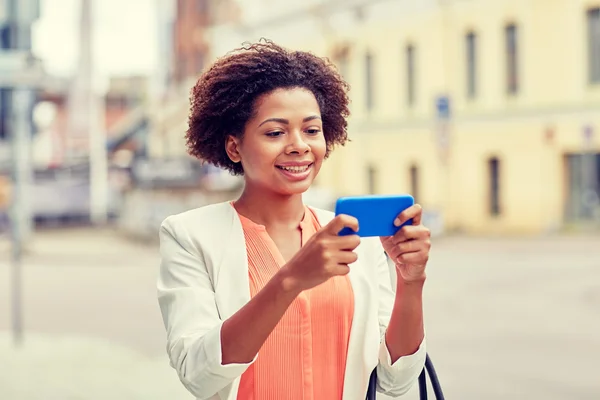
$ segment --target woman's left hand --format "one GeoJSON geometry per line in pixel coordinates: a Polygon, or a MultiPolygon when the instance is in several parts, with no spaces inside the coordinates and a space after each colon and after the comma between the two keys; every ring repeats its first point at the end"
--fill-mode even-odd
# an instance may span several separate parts
{"type": "Polygon", "coordinates": [[[422,214],[422,206],[415,204],[402,212],[393,223],[398,227],[405,222],[412,218],[412,225],[406,225],[399,229],[394,236],[380,237],[383,246],[387,254],[395,263],[399,278],[402,278],[405,283],[416,282],[424,282],[426,275],[425,270],[429,257],[430,245],[430,230],[421,224],[422,214]]]}

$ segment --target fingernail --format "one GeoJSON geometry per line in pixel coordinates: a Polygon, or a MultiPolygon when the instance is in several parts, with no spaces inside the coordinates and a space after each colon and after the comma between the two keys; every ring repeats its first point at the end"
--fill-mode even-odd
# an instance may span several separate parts
{"type": "Polygon", "coordinates": [[[394,225],[396,226],[400,226],[401,222],[400,223],[400,219],[396,218],[394,221],[394,225]]]}

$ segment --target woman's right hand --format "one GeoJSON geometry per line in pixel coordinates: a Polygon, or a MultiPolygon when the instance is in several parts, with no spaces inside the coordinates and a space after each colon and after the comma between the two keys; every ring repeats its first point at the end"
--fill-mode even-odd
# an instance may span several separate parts
{"type": "Polygon", "coordinates": [[[346,275],[349,271],[349,265],[357,260],[357,255],[354,251],[360,243],[360,237],[356,235],[341,236],[337,234],[346,227],[358,232],[358,219],[347,215],[338,215],[329,223],[312,236],[309,240],[280,271],[284,275],[285,289],[299,292],[310,289],[323,283],[333,276],[346,275]]]}

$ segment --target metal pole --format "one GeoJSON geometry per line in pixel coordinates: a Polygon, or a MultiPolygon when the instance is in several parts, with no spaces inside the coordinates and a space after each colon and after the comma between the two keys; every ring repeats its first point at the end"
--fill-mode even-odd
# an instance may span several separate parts
{"type": "Polygon", "coordinates": [[[89,139],[90,185],[90,215],[92,223],[96,225],[102,225],[107,222],[108,206],[108,182],[106,136],[103,99],[99,92],[93,69],[93,61],[92,40],[94,20],[92,0],[82,0],[80,27],[81,33],[80,57],[79,66],[84,77],[83,86],[86,93],[87,109],[89,113],[87,124],[89,139]]]}
{"type": "Polygon", "coordinates": [[[22,235],[21,229],[22,219],[22,211],[20,201],[23,190],[22,177],[23,172],[21,155],[23,147],[16,127],[17,123],[16,110],[18,106],[15,102],[15,91],[12,91],[10,98],[10,117],[9,124],[10,128],[11,152],[11,164],[12,184],[10,208],[11,256],[11,322],[14,346],[20,346],[23,341],[22,308],[22,235]]]}
{"type": "MultiPolygon", "coordinates": [[[[22,344],[22,309],[21,305],[22,291],[22,234],[23,212],[22,203],[24,166],[22,157],[23,151],[23,143],[21,136],[19,116],[22,99],[17,90],[11,90],[9,103],[10,117],[9,122],[11,146],[11,157],[12,191],[11,195],[10,216],[12,249],[11,254],[11,318],[14,344],[18,346],[22,344]]],[[[14,49],[19,47],[17,35],[19,34],[17,2],[13,0],[9,0],[7,5],[9,30],[9,49],[14,49]]]]}
{"type": "Polygon", "coordinates": [[[22,293],[22,255],[24,234],[30,222],[29,207],[26,202],[30,172],[30,163],[29,144],[30,128],[28,122],[28,111],[31,104],[31,91],[27,89],[15,89],[12,94],[12,119],[11,124],[12,165],[14,188],[12,192],[11,217],[12,233],[12,252],[11,256],[12,266],[12,319],[14,342],[17,347],[23,343],[22,293]]]}
{"type": "MultiPolygon", "coordinates": [[[[31,114],[34,98],[33,88],[26,84],[12,88],[9,102],[10,112],[10,125],[12,175],[13,187],[10,206],[12,247],[11,258],[12,269],[11,280],[12,285],[11,300],[13,338],[16,346],[20,346],[23,340],[22,279],[22,262],[23,244],[30,236],[32,232],[32,217],[29,192],[31,188],[32,176],[31,143],[32,129],[31,114]]],[[[8,20],[10,25],[9,38],[9,51],[17,49],[27,51],[31,50],[30,35],[30,18],[35,15],[36,0],[8,0],[8,20]]]]}

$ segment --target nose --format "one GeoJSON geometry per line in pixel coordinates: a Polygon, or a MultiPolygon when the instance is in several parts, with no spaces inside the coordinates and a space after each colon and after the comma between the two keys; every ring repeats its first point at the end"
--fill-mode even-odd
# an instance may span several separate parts
{"type": "Polygon", "coordinates": [[[289,135],[289,142],[286,149],[286,154],[304,154],[310,151],[310,147],[304,139],[302,132],[294,132],[289,135]]]}

